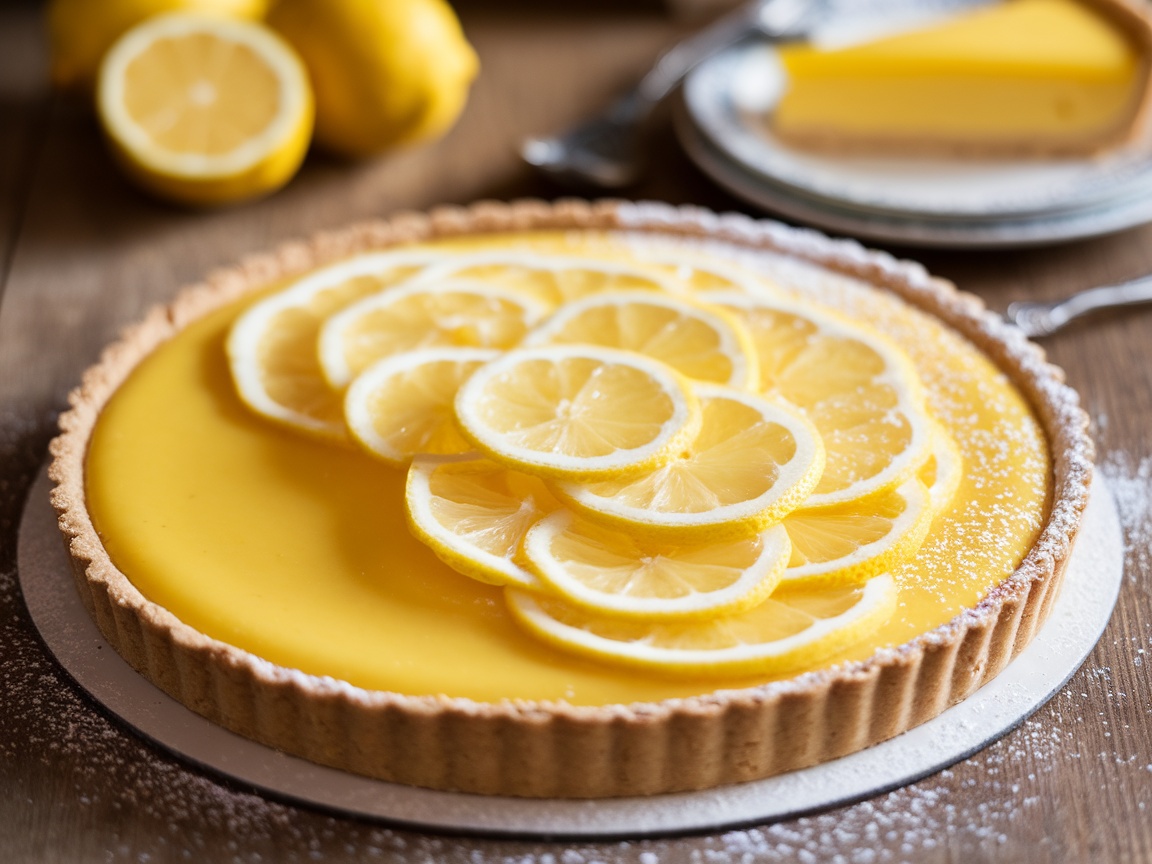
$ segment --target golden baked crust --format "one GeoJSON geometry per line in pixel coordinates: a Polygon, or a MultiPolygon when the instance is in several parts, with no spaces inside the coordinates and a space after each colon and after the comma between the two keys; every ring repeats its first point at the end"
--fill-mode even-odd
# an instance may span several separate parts
{"type": "Polygon", "coordinates": [[[928,156],[969,159],[1010,156],[1028,158],[1087,156],[1125,147],[1144,149],[1152,145],[1152,12],[1142,0],[1079,0],[1105,17],[1127,36],[1139,53],[1141,60],[1137,75],[1137,87],[1126,119],[1105,137],[1095,136],[1081,140],[1018,142],[944,141],[910,137],[905,138],[884,136],[873,139],[855,136],[847,138],[833,131],[808,130],[804,131],[773,129],[774,134],[787,144],[802,149],[840,156],[876,154],[894,156],[928,156]]]}
{"type": "Polygon", "coordinates": [[[396,782],[477,793],[540,797],[609,797],[698,789],[759,778],[822,762],[887,739],[940,713],[996,675],[1031,639],[1051,608],[1087,501],[1093,449],[1078,398],[1039,349],[969,296],[913,264],[842,241],[768,222],[658,204],[519,201],[437,209],[426,215],[408,213],[294,243],[211,276],[128,330],[85,375],[60,423],[62,432],[52,443],[53,498],[82,599],[108,641],[143,675],[192,710],[244,736],[317,762],[396,782]],[[540,702],[483,703],[443,697],[419,697],[367,690],[285,669],[195,631],[143,596],[111,562],[86,512],[83,463],[89,437],[103,405],[142,358],[193,320],[249,291],[362,251],[458,235],[536,229],[604,229],[718,240],[741,247],[782,253],[876,285],[937,316],[983,349],[1029,399],[1051,443],[1054,465],[1052,506],[1040,536],[1018,569],[974,607],[933,631],[862,661],[756,687],[655,703],[590,707],[540,702]]]}

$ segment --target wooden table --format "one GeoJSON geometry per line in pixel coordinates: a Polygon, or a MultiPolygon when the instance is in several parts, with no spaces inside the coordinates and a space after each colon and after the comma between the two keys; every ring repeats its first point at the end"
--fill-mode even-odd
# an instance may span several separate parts
{"type": "MultiPolygon", "coordinates": [[[[306,861],[589,862],[898,861],[1152,861],[1152,538],[1147,489],[1152,480],[1152,311],[1130,311],[1048,340],[1047,348],[1082,394],[1097,428],[1101,465],[1120,496],[1130,549],[1119,608],[1101,643],[1065,689],[1017,730],[978,755],[910,787],[830,813],[721,835],[626,843],[539,844],[421,835],[278,803],[200,773],[137,738],[81,695],[40,646],[14,582],[18,517],[69,388],[120,328],[206,271],[278,242],[362,218],[477,199],[561,195],[518,163],[514,145],[524,134],[555,129],[586,114],[635,77],[682,28],[653,8],[574,4],[557,14],[523,2],[460,3],[466,30],[480,52],[484,68],[461,123],[441,142],[371,162],[348,164],[315,154],[289,188],[262,203],[209,213],[183,212],[148,200],[127,185],[105,155],[91,115],[80,104],[50,95],[44,83],[44,49],[35,5],[0,6],[0,531],[0,861],[306,861]]],[[[915,252],[931,268],[1002,309],[1009,299],[1047,297],[1152,271],[1151,226],[1090,242],[1019,252],[915,252]]],[[[665,128],[657,131],[655,171],[631,196],[742,211],[745,206],[717,190],[687,161],[665,128]]]]}

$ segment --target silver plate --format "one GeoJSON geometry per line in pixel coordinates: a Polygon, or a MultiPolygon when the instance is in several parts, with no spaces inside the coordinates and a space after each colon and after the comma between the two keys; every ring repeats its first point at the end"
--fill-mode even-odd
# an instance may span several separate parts
{"type": "Polygon", "coordinates": [[[713,180],[737,196],[765,210],[842,235],[904,245],[938,248],[1014,248],[1046,245],[1107,235],[1152,222],[1152,174],[1130,184],[1124,194],[1096,205],[1039,216],[1001,219],[927,219],[845,207],[791,192],[736,163],[706,138],[683,110],[675,121],[678,135],[690,157],[713,180]]]}
{"type": "Polygon", "coordinates": [[[964,758],[1010,731],[1058,691],[1088,655],[1109,620],[1122,580],[1122,544],[1117,513],[1107,489],[1097,480],[1061,594],[1046,625],[1030,645],[1004,672],[964,702],[905,734],[861,752],[819,766],[759,781],[696,793],[590,801],[514,799],[439,792],[386,783],[313,764],[234,735],[186,709],[135,672],[103,639],[80,601],[47,495],[49,484],[43,473],[33,487],[20,529],[18,555],[19,580],[31,617],[50,651],[83,690],[138,733],[195,766],[291,801],[426,830],[540,838],[575,837],[640,837],[704,831],[788,818],[854,801],[912,782],[964,758]]]}

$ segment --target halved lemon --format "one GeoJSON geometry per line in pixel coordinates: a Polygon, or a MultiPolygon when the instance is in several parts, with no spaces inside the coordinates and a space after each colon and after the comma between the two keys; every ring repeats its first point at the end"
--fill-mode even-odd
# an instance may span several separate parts
{"type": "Polygon", "coordinates": [[[460,385],[480,366],[499,355],[495,350],[448,347],[411,351],[387,358],[371,366],[355,379],[348,389],[344,400],[345,420],[354,438],[370,452],[394,464],[405,465],[417,454],[443,455],[463,453],[472,449],[456,428],[453,402],[460,385]]]}
{"type": "Polygon", "coordinates": [[[523,345],[564,344],[579,343],[600,345],[634,351],[662,361],[691,379],[754,390],[758,383],[755,349],[746,330],[732,315],[717,307],[652,292],[610,292],[591,295],[568,304],[530,332],[523,345]]]}
{"type": "Polygon", "coordinates": [[[887,338],[863,324],[843,322],[831,315],[796,301],[762,295],[724,294],[708,296],[710,301],[733,311],[748,328],[758,351],[762,391],[798,407],[820,432],[827,456],[823,475],[805,507],[833,505],[895,487],[913,475],[931,453],[931,423],[917,371],[903,352],[887,338]]]}
{"type": "Polygon", "coordinates": [[[820,479],[824,461],[823,445],[816,429],[795,411],[750,393],[713,385],[699,385],[695,388],[701,404],[701,427],[696,438],[653,469],[639,476],[582,483],[558,483],[555,490],[568,502],[593,519],[640,535],[709,538],[755,534],[803,504],[820,479]]]}
{"type": "Polygon", "coordinates": [[[662,619],[706,618],[747,609],[763,601],[775,588],[788,561],[791,547],[785,530],[777,524],[754,536],[699,543],[655,543],[642,541],[625,532],[596,525],[560,509],[530,527],[522,545],[526,565],[566,600],[599,615],[662,619]]]}
{"type": "Polygon", "coordinates": [[[462,574],[486,583],[517,586],[539,590],[542,586],[536,577],[520,564],[518,553],[521,542],[531,525],[560,506],[541,480],[483,459],[460,457],[418,456],[411,461],[406,484],[406,505],[410,529],[446,564],[462,574]]]}
{"type": "Polygon", "coordinates": [[[230,18],[190,13],[177,13],[149,18],[123,35],[111,48],[100,66],[97,95],[99,117],[118,158],[137,182],[158,195],[188,204],[221,204],[260,196],[280,187],[295,174],[308,147],[313,123],[313,103],[308,74],[292,48],[265,26],[230,18]]]}
{"type": "Polygon", "coordinates": [[[887,571],[914,555],[924,541],[935,512],[928,490],[920,480],[913,478],[895,489],[841,504],[821,508],[797,510],[787,515],[782,523],[792,542],[791,560],[784,576],[784,585],[861,582],[887,571]]]}
{"type": "Polygon", "coordinates": [[[560,345],[512,350],[478,369],[461,388],[456,399],[456,417],[466,438],[497,462],[544,477],[583,480],[637,475],[656,467],[693,440],[700,425],[700,407],[688,381],[669,367],[642,355],[598,346],[560,345]]]}
{"type": "Polygon", "coordinates": [[[316,343],[322,323],[330,314],[360,299],[406,279],[429,261],[430,253],[400,252],[366,255],[324,268],[250,306],[233,324],[226,343],[229,364],[239,396],[247,406],[263,416],[295,428],[333,438],[346,438],[341,393],[327,384],[318,361],[316,343]]]}
{"type": "Polygon", "coordinates": [[[589,295],[610,291],[648,291],[675,293],[681,290],[677,282],[652,269],[626,263],[588,258],[540,255],[525,251],[472,253],[455,260],[446,261],[422,274],[420,281],[428,284],[459,279],[475,281],[531,296],[553,308],[589,295]]]}
{"type": "Polygon", "coordinates": [[[657,622],[598,616],[565,602],[512,588],[504,592],[511,612],[530,632],[559,648],[593,658],[670,674],[753,674],[782,675],[813,667],[872,633],[888,619],[896,606],[897,591],[894,579],[886,573],[863,584],[817,589],[779,589],[763,603],[742,612],[701,621],[657,622]]]}
{"type": "Polygon", "coordinates": [[[333,387],[343,387],[375,361],[406,351],[437,346],[489,348],[507,348],[519,342],[547,310],[531,297],[475,282],[451,280],[428,284],[415,279],[405,286],[367,297],[333,315],[321,328],[318,345],[320,361],[325,377],[333,387]]]}

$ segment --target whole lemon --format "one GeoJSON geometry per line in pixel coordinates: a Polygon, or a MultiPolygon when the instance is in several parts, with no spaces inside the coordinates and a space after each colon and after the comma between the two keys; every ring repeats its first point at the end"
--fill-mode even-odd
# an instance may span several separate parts
{"type": "Polygon", "coordinates": [[[50,0],[47,10],[47,22],[51,47],[51,72],[54,83],[67,87],[75,86],[90,87],[94,84],[100,62],[108,48],[124,33],[135,25],[156,14],[177,11],[197,11],[251,19],[261,18],[266,13],[269,0],[50,0]]]}
{"type": "Polygon", "coordinates": [[[301,54],[312,78],[316,109],[315,138],[325,147],[344,156],[365,156],[402,144],[441,135],[454,122],[465,104],[469,87],[478,69],[478,60],[450,6],[443,0],[279,0],[267,19],[301,54]]]}

